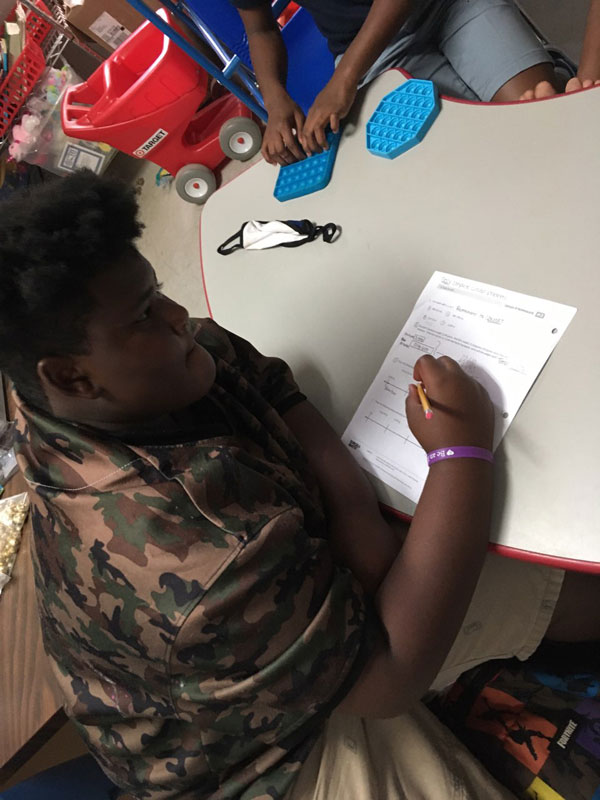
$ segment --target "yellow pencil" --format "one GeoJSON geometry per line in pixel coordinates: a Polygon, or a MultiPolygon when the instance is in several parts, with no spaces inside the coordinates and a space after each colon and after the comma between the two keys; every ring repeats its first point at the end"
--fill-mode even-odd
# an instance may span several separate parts
{"type": "Polygon", "coordinates": [[[431,419],[433,415],[433,412],[426,395],[421,384],[416,384],[419,397],[421,404],[425,414],[426,419],[431,419]]]}

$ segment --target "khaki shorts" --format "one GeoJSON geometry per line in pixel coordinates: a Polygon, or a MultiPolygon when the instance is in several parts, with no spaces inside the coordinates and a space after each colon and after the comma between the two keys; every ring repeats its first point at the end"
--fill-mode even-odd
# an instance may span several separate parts
{"type": "MultiPolygon", "coordinates": [[[[334,713],[328,721],[323,734],[311,752],[286,800],[429,800],[506,800],[515,796],[499,784],[441,723],[420,703],[412,711],[397,718],[383,720],[367,719],[334,713]]],[[[524,660],[535,651],[546,631],[559,595],[564,575],[564,571],[491,555],[487,557],[472,601],[460,632],[432,688],[440,689],[453,682],[464,671],[490,659],[515,657],[524,660]]]]}

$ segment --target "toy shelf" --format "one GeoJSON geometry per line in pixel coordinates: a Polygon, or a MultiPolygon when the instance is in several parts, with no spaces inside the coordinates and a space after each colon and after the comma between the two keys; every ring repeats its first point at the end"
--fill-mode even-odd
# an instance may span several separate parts
{"type": "MultiPolygon", "coordinates": [[[[62,0],[21,0],[21,4],[27,11],[25,21],[25,41],[23,49],[0,84],[0,153],[4,149],[11,126],[18,117],[23,106],[46,68],[55,66],[69,41],[73,41],[77,45],[99,59],[99,55],[77,40],[68,28],[62,0]]],[[[8,17],[13,16],[16,6],[8,17]]]]}

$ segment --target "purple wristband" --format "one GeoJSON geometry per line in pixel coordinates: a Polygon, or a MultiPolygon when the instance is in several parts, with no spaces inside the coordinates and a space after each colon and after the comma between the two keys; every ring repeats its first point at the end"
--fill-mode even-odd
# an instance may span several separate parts
{"type": "Polygon", "coordinates": [[[489,450],[482,448],[470,446],[458,446],[439,449],[427,453],[427,460],[429,466],[439,461],[457,458],[472,458],[484,460],[493,463],[494,461],[493,453],[489,450]]]}

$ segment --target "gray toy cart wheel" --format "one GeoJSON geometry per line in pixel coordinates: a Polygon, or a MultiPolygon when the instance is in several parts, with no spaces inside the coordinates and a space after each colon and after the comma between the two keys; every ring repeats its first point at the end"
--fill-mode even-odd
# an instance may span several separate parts
{"type": "Polygon", "coordinates": [[[259,127],[253,119],[242,117],[234,117],[225,122],[221,127],[219,137],[221,149],[226,156],[235,160],[246,161],[256,154],[260,149],[262,141],[262,135],[259,127]]]}
{"type": "Polygon", "coordinates": [[[177,173],[175,180],[175,184],[176,190],[180,197],[189,202],[196,204],[204,204],[216,188],[216,180],[212,171],[203,165],[195,164],[188,164],[181,168],[177,173]]]}

